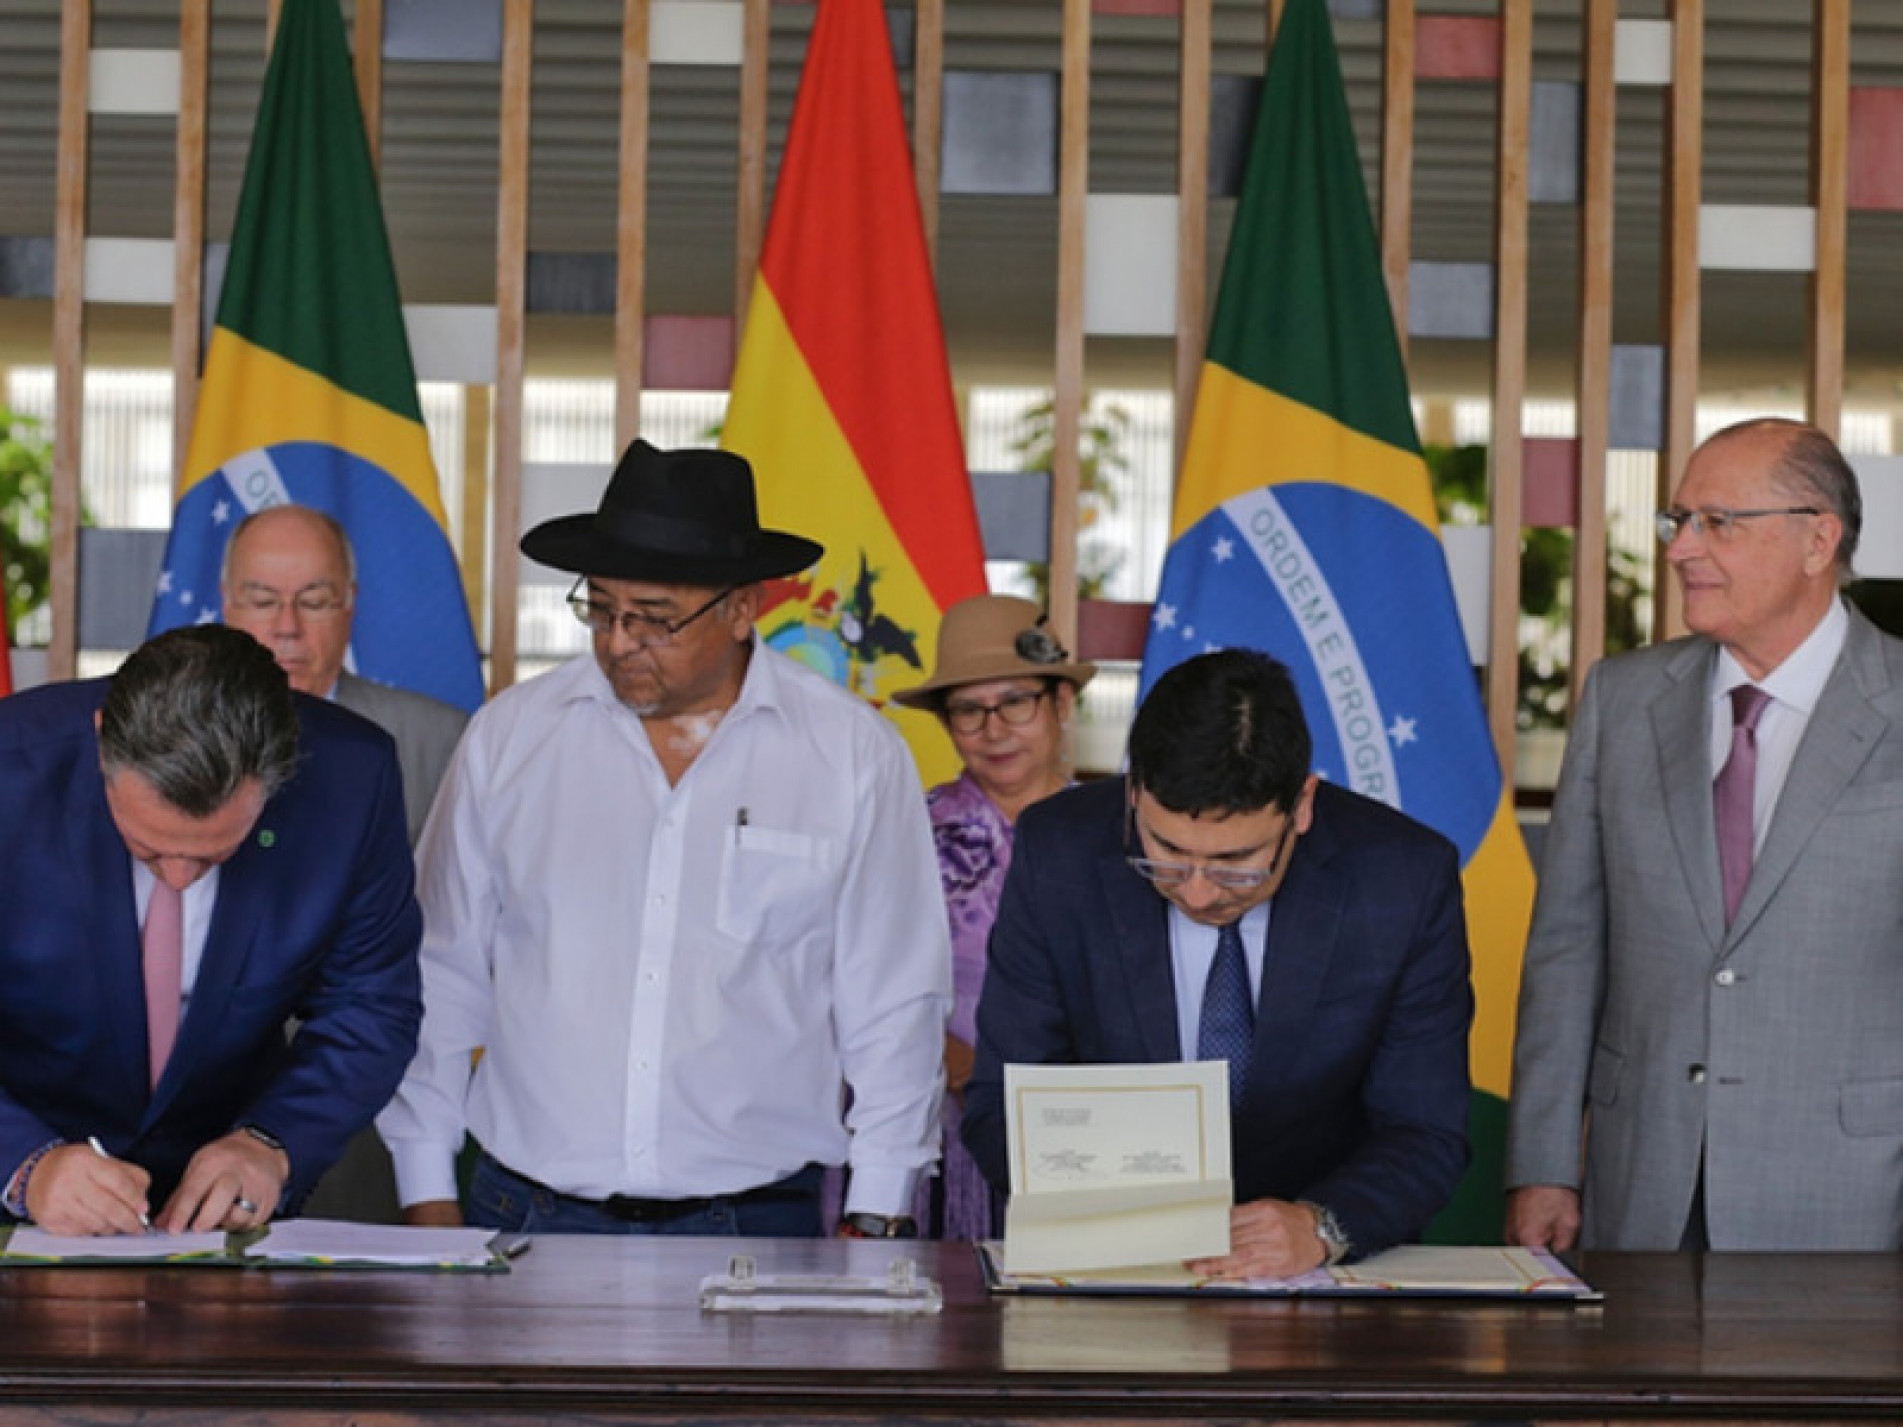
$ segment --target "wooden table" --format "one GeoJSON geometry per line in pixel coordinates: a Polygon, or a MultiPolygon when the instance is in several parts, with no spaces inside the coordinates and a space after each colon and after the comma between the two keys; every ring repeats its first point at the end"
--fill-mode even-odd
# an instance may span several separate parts
{"type": "Polygon", "coordinates": [[[0,1269],[0,1421],[46,1423],[295,1423],[808,1421],[1448,1420],[1903,1420],[1903,1259],[1896,1256],[1594,1256],[1583,1267],[1608,1298],[1598,1306],[1497,1302],[986,1298],[968,1248],[859,1242],[751,1242],[763,1272],[879,1272],[893,1252],[911,1251],[946,1290],[943,1315],[916,1319],[703,1315],[696,1306],[699,1279],[725,1268],[733,1241],[541,1237],[508,1275],[184,1269],[0,1269]]]}

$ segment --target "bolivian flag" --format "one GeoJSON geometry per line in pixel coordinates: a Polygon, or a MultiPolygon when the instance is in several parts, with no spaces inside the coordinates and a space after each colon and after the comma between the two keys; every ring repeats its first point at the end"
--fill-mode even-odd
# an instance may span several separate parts
{"type": "Polygon", "coordinates": [[[482,700],[480,663],[421,414],[394,272],[336,0],[285,0],[263,88],[178,503],[149,631],[219,618],[219,566],[228,534],[247,513],[290,502],[321,508],[343,523],[357,552],[359,587],[351,650],[354,671],[473,710],[482,700]]]}
{"type": "Polygon", "coordinates": [[[886,703],[890,691],[920,681],[932,666],[940,615],[950,603],[985,590],[982,547],[963,450],[885,19],[879,0],[820,0],[738,358],[722,444],[754,464],[763,523],[808,535],[827,547],[822,563],[797,581],[774,582],[759,626],[767,642],[884,707],[906,734],[928,784],[953,776],[957,760],[934,718],[886,703]]]}
{"type": "Polygon", "coordinates": [[[1437,1226],[1438,1237],[1498,1242],[1505,1115],[1515,1005],[1534,877],[1493,748],[1460,626],[1381,271],[1360,163],[1323,0],[1289,0],[1273,49],[1195,406],[1167,561],[1144,655],[1144,689],[1176,662],[1211,648],[1240,645],[1266,650],[1292,668],[1314,733],[1316,770],[1331,781],[1393,805],[1444,834],[1461,849],[1478,1008],[1472,1047],[1475,1163],[1455,1205],[1437,1226]]]}

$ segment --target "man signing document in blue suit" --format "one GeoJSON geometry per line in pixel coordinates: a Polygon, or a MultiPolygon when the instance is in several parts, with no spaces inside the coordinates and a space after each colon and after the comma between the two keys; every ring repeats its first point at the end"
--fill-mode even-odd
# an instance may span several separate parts
{"type": "Polygon", "coordinates": [[[1226,650],[1187,661],[1162,676],[1139,709],[1130,735],[1129,776],[1063,791],[1023,812],[994,930],[979,1008],[976,1067],[968,1085],[964,1139],[993,1183],[1008,1189],[1002,1076],[1005,1063],[1146,1063],[1223,1058],[1229,1062],[1233,1181],[1230,1254],[1188,1265],[1206,1278],[1285,1277],[1415,1238],[1449,1198],[1468,1159],[1468,1033],[1473,1006],[1457,849],[1442,837],[1385,806],[1321,781],[1310,771],[1311,741],[1296,691],[1284,666],[1256,651],[1226,650]]]}
{"type": "Polygon", "coordinates": [[[135,652],[112,679],[50,686],[0,701],[0,823],[9,833],[0,869],[0,1177],[5,1215],[68,1234],[256,1228],[296,1202],[389,1097],[414,1049],[421,1010],[416,950],[421,935],[394,748],[388,736],[359,717],[293,693],[269,652],[243,632],[205,624],[164,633],[135,652]]]}

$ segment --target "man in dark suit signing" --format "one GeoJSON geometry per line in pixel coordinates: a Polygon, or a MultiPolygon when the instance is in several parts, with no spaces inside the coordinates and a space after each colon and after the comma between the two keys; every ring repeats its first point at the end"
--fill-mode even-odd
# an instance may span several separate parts
{"type": "Polygon", "coordinates": [[[1310,770],[1311,740],[1287,669],[1255,651],[1226,650],[1187,661],[1161,677],[1138,711],[1130,736],[1129,775],[1063,792],[1024,811],[991,940],[963,1137],[994,1184],[1008,1189],[1002,1074],[1005,1063],[1132,1063],[1223,1058],[1230,1062],[1234,1180],[1230,1254],[1189,1265],[1207,1277],[1287,1276],[1415,1237],[1449,1198],[1468,1158],[1468,1034],[1473,1004],[1457,850],[1442,837],[1383,805],[1319,781],[1310,770]]]}
{"type": "Polygon", "coordinates": [[[416,951],[421,934],[394,750],[387,735],[356,716],[293,693],[270,653],[245,633],[209,625],[175,630],[147,642],[111,679],[47,686],[0,702],[0,825],[10,830],[0,868],[0,1176],[6,1213],[63,1234],[138,1233],[144,1218],[173,1231],[255,1228],[298,1200],[389,1097],[414,1049],[421,1013],[416,951]],[[284,1023],[294,1015],[302,1024],[287,1042],[284,1023]]]}

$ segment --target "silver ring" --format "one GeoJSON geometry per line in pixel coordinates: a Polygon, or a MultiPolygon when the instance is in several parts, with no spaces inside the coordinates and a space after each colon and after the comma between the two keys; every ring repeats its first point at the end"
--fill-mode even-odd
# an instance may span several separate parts
{"type": "Polygon", "coordinates": [[[258,1206],[248,1199],[241,1196],[234,1199],[234,1206],[237,1210],[249,1214],[257,1213],[258,1206]]]}

